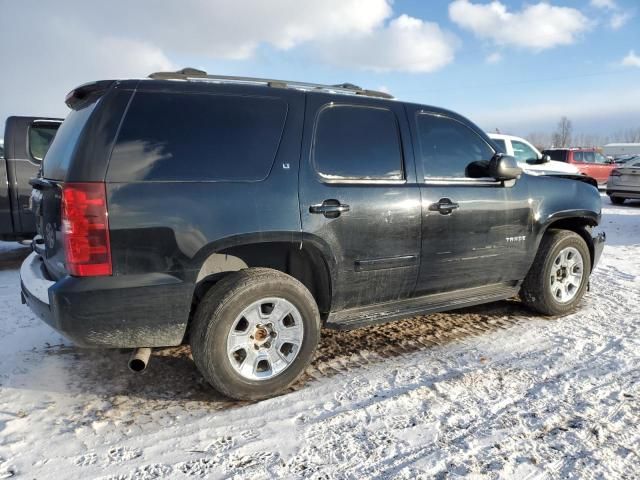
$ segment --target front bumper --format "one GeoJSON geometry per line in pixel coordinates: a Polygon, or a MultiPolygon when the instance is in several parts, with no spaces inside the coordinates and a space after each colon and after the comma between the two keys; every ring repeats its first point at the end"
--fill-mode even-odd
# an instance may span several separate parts
{"type": "Polygon", "coordinates": [[[591,268],[594,269],[598,263],[603,251],[606,240],[606,233],[602,231],[592,235],[593,255],[593,260],[591,268]]]}
{"type": "Polygon", "coordinates": [[[20,269],[22,301],[50,326],[78,345],[85,347],[127,348],[173,346],[181,344],[185,336],[192,296],[192,286],[169,274],[153,274],[80,278],[68,276],[54,282],[48,278],[41,257],[34,252],[25,259],[20,269]]]}

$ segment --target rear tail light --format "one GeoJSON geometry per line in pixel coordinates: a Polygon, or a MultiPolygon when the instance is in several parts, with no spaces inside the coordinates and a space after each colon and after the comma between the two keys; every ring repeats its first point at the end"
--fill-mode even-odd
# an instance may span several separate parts
{"type": "Polygon", "coordinates": [[[65,183],[62,190],[62,215],[66,260],[66,266],[68,273],[74,276],[103,276],[112,274],[112,269],[106,195],[106,187],[104,183],[65,183]]]}
{"type": "Polygon", "coordinates": [[[610,174],[610,176],[620,176],[623,174],[617,169],[613,169],[610,174]]]}

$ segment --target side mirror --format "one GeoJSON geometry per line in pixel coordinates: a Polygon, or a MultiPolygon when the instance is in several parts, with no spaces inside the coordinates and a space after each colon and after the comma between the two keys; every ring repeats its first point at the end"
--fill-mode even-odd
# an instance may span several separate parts
{"type": "Polygon", "coordinates": [[[505,155],[498,153],[489,161],[489,171],[491,176],[497,180],[502,181],[510,180],[519,178],[522,174],[522,170],[518,165],[516,159],[512,156],[505,155]]]}
{"type": "Polygon", "coordinates": [[[550,155],[546,154],[543,154],[541,158],[541,162],[539,163],[548,163],[552,160],[551,159],[550,155]]]}

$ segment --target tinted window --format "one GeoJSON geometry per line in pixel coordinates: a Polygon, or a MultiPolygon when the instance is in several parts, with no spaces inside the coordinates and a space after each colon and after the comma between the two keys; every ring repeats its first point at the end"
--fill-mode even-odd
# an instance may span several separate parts
{"type": "Polygon", "coordinates": [[[170,181],[257,181],[266,178],[272,166],[282,134],[287,111],[287,104],[280,99],[231,95],[138,92],[131,103],[112,154],[109,167],[109,180],[116,181],[147,180],[170,181]]]}
{"type": "Polygon", "coordinates": [[[396,116],[389,110],[382,108],[338,105],[322,109],[317,119],[314,142],[314,162],[316,170],[325,178],[348,179],[403,179],[402,154],[396,116]]]}
{"type": "Polygon", "coordinates": [[[564,150],[546,150],[542,153],[548,155],[549,155],[551,159],[556,161],[567,162],[565,152],[564,150]]]}
{"type": "Polygon", "coordinates": [[[501,139],[493,139],[493,143],[497,146],[500,153],[502,153],[506,154],[507,153],[505,140],[501,139]]]}
{"type": "Polygon", "coordinates": [[[514,151],[514,155],[517,161],[522,162],[534,162],[538,160],[538,156],[536,152],[528,145],[522,142],[518,141],[512,140],[512,146],[514,151]]]}
{"type": "Polygon", "coordinates": [[[58,129],[58,126],[33,124],[29,129],[29,148],[31,156],[34,160],[41,161],[44,157],[49,148],[58,129]]]}
{"type": "Polygon", "coordinates": [[[86,105],[77,110],[72,110],[66,118],[58,130],[44,158],[43,169],[43,177],[58,180],[64,180],[65,174],[67,170],[79,138],[88,120],[99,101],[86,105]]]}
{"type": "Polygon", "coordinates": [[[418,114],[417,119],[417,127],[420,155],[425,177],[475,177],[479,175],[470,175],[467,167],[474,162],[489,161],[495,153],[482,138],[468,127],[460,122],[446,117],[426,114],[418,114]]]}
{"type": "Polygon", "coordinates": [[[575,151],[573,153],[573,160],[574,162],[583,163],[585,162],[585,158],[584,157],[583,152],[579,152],[575,151]]]}

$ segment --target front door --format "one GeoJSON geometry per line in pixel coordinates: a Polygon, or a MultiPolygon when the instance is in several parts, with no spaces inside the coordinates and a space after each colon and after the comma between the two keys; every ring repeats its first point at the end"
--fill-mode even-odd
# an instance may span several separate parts
{"type": "Polygon", "coordinates": [[[417,172],[421,183],[422,207],[422,251],[420,271],[415,294],[432,294],[500,284],[512,284],[519,279],[524,264],[528,262],[527,247],[533,239],[530,234],[532,222],[526,182],[520,180],[500,182],[488,177],[487,164],[495,152],[477,130],[461,119],[416,108],[408,114],[414,134],[417,172]]]}
{"type": "Polygon", "coordinates": [[[308,93],[300,177],[300,208],[304,242],[313,244],[322,250],[329,259],[333,273],[332,292],[332,311],[409,297],[414,289],[419,266],[421,209],[419,188],[416,184],[412,150],[405,113],[402,104],[363,97],[308,93]]]}

